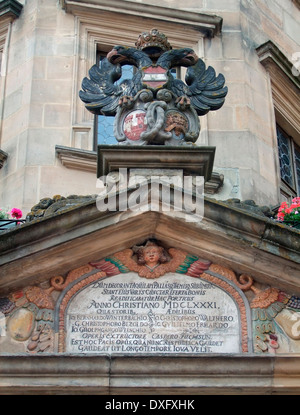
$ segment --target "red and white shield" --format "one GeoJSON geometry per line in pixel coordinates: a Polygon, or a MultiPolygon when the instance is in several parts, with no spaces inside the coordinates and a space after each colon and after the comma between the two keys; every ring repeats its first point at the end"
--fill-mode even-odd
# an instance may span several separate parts
{"type": "Polygon", "coordinates": [[[123,127],[125,136],[130,140],[135,141],[139,140],[142,132],[146,131],[147,127],[145,116],[146,112],[143,110],[134,110],[136,111],[132,111],[125,117],[123,127]]]}
{"type": "Polygon", "coordinates": [[[156,89],[161,88],[167,83],[168,79],[167,74],[167,70],[159,66],[151,66],[143,70],[143,75],[142,82],[145,87],[152,89],[156,89]]]}

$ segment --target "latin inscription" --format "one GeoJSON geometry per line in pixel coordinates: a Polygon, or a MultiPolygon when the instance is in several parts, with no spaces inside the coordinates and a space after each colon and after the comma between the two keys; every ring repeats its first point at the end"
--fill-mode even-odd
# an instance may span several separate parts
{"type": "Polygon", "coordinates": [[[85,288],[76,295],[69,306],[67,314],[67,352],[76,353],[103,353],[107,354],[118,353],[126,354],[147,353],[232,353],[240,351],[239,321],[237,308],[234,301],[226,292],[206,281],[178,274],[167,274],[157,280],[143,280],[134,273],[129,273],[100,280],[85,288]]]}

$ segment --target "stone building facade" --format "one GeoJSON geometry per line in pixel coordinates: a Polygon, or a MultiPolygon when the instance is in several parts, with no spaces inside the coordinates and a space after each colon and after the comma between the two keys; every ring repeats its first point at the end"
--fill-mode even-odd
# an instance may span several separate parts
{"type": "MultiPolygon", "coordinates": [[[[291,137],[295,146],[299,146],[299,76],[293,75],[293,63],[295,74],[299,50],[299,10],[297,1],[261,1],[233,0],[225,2],[200,0],[183,3],[175,0],[153,1],[114,1],[109,4],[104,1],[26,0],[8,3],[12,6],[16,3],[24,5],[18,16],[8,17],[4,9],[1,18],[2,39],[1,90],[1,168],[0,173],[1,205],[11,207],[17,206],[27,213],[40,199],[58,194],[65,196],[72,194],[97,194],[95,174],[94,116],[86,111],[78,96],[82,79],[96,59],[97,51],[107,52],[116,44],[133,46],[140,32],[156,27],[167,35],[174,48],[190,46],[209,65],[224,74],[229,90],[225,105],[217,112],[212,112],[201,118],[201,132],[197,144],[217,146],[213,171],[224,176],[223,188],[214,197],[223,200],[230,198],[253,199],[259,204],[275,205],[289,197],[287,189],[280,194],[281,181],[276,129],[276,122],[291,137]]],[[[292,196],[298,192],[293,184],[292,196]]]]}

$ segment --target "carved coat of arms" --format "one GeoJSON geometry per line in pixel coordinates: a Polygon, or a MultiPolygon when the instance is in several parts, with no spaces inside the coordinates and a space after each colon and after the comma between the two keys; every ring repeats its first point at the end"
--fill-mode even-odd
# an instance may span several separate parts
{"type": "Polygon", "coordinates": [[[84,78],[79,96],[88,110],[95,114],[115,116],[114,129],[114,134],[119,143],[125,144],[144,145],[158,144],[177,145],[189,142],[193,143],[197,140],[200,130],[199,116],[204,115],[209,111],[221,108],[224,103],[228,88],[224,86],[225,80],[222,74],[217,75],[212,67],[207,67],[191,48],[172,49],[165,35],[161,33],[156,29],[152,29],[149,33],[142,33],[136,43],[136,47],[115,46],[102,62],[101,67],[94,65],[89,72],[89,78],[84,78]],[[127,79],[119,83],[116,82],[121,78],[123,65],[131,65],[136,68],[132,79],[127,79]],[[171,69],[182,67],[187,67],[185,82],[173,76],[171,69]]]}

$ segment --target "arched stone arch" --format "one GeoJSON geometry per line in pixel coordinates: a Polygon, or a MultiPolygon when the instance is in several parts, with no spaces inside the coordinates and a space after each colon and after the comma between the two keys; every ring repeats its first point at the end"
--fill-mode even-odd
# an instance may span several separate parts
{"type": "MultiPolygon", "coordinates": [[[[242,290],[234,282],[226,277],[226,271],[222,274],[208,269],[204,272],[199,272],[198,275],[188,276],[188,273],[174,273],[185,282],[187,277],[192,281],[206,282],[222,290],[235,304],[237,311],[240,348],[238,352],[248,353],[253,351],[251,329],[251,313],[248,301],[242,290]]],[[[107,275],[104,271],[100,271],[96,269],[82,267],[82,273],[77,278],[64,288],[56,304],[55,315],[55,330],[58,336],[57,347],[57,351],[60,353],[66,352],[66,340],[67,330],[66,317],[69,306],[78,294],[91,285],[103,279],[113,281],[114,277],[122,275],[122,281],[126,281],[126,272],[122,274],[121,272],[117,273],[112,276],[107,275]]],[[[159,283],[161,278],[156,278],[155,282],[159,283]]],[[[141,282],[150,281],[145,279],[140,279],[141,282]]],[[[137,272],[135,277],[139,278],[137,272]]],[[[131,274],[134,272],[128,270],[131,274]]]]}

